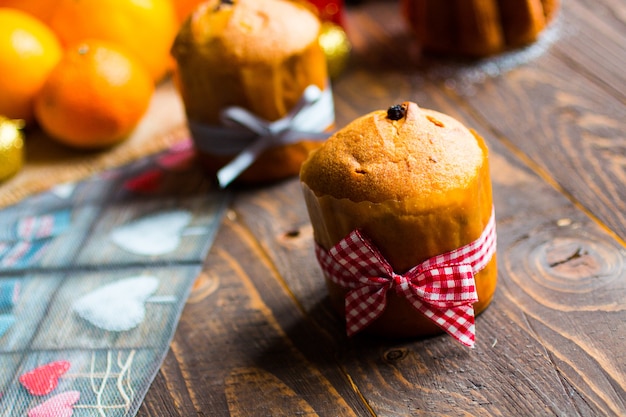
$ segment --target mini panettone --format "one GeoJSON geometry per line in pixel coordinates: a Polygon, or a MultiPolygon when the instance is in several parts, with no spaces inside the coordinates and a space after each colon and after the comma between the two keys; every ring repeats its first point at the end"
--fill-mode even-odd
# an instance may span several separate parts
{"type": "Polygon", "coordinates": [[[313,230],[317,256],[325,276],[332,305],[346,318],[348,335],[361,332],[391,337],[412,337],[433,335],[446,331],[466,345],[474,344],[474,317],[489,305],[496,287],[495,226],[487,148],[482,138],[451,117],[432,110],[422,109],[411,101],[382,110],[373,112],[355,120],[329,138],[323,146],[313,152],[302,166],[300,177],[313,230]]]}
{"type": "Polygon", "coordinates": [[[559,0],[402,0],[402,11],[422,46],[425,50],[437,53],[463,55],[479,57],[493,55],[513,48],[517,48],[534,42],[554,18],[559,8],[559,0]]]}
{"type": "Polygon", "coordinates": [[[225,185],[236,177],[243,182],[265,182],[296,175],[309,152],[320,144],[327,136],[322,133],[334,123],[333,102],[329,84],[326,58],[318,42],[321,25],[319,18],[307,5],[286,0],[209,0],[198,7],[183,24],[173,45],[172,53],[177,62],[175,80],[182,97],[191,133],[204,166],[225,185]]]}

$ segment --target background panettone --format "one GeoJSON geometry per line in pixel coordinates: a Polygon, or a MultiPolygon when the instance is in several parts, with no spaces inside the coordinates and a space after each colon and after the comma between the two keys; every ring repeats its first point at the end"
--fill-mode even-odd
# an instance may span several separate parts
{"type": "MultiPolygon", "coordinates": [[[[228,5],[216,0],[203,3],[183,24],[171,50],[178,64],[175,76],[185,107],[187,117],[192,122],[215,126],[220,124],[220,112],[228,106],[240,106],[269,122],[285,116],[297,104],[307,86],[315,85],[321,89],[327,88],[328,76],[325,56],[318,42],[321,23],[309,6],[284,0],[237,0],[228,5]]],[[[238,179],[250,182],[274,180],[298,173],[301,164],[311,149],[319,145],[318,141],[305,141],[268,149],[238,179]]],[[[235,156],[210,152],[200,152],[206,168],[213,174],[235,156]]]]}
{"type": "Polygon", "coordinates": [[[506,50],[523,46],[536,41],[540,34],[553,20],[559,8],[560,0],[402,0],[402,11],[421,45],[427,51],[446,54],[456,54],[480,57],[500,53],[506,50]]]}
{"type": "MultiPolygon", "coordinates": [[[[406,116],[398,121],[390,120],[385,111],[376,111],[357,119],[334,135],[303,164],[300,176],[316,242],[328,250],[357,227],[369,236],[397,273],[402,273],[433,256],[456,249],[477,239],[485,228],[492,214],[492,198],[487,149],[482,139],[453,118],[431,110],[421,109],[414,103],[405,103],[406,116]]],[[[441,331],[438,327],[412,308],[407,301],[390,292],[387,310],[364,331],[371,333],[397,337],[431,335],[441,331]]],[[[477,314],[490,304],[496,285],[496,262],[494,256],[487,266],[475,276],[479,300],[474,306],[477,314]]],[[[331,300],[335,308],[343,315],[346,290],[327,280],[331,300]]]]}

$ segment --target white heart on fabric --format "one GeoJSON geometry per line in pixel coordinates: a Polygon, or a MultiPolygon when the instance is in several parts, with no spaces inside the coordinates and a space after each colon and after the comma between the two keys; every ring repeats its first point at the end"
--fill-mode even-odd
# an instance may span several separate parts
{"type": "Polygon", "coordinates": [[[179,246],[181,237],[186,226],[190,223],[192,216],[188,211],[180,210],[166,212],[150,215],[131,222],[121,226],[113,230],[110,235],[111,240],[118,246],[127,251],[135,254],[148,256],[163,255],[172,252],[179,246]]]}
{"type": "Polygon", "coordinates": [[[51,192],[59,198],[62,199],[67,199],[71,197],[77,185],[76,183],[64,183],[56,186],[51,189],[51,192]]]}
{"type": "Polygon", "coordinates": [[[160,281],[154,276],[137,276],[123,279],[103,286],[83,296],[73,304],[73,311],[93,325],[105,330],[118,332],[131,330],[143,322],[145,315],[145,304],[157,289],[160,281]]]}

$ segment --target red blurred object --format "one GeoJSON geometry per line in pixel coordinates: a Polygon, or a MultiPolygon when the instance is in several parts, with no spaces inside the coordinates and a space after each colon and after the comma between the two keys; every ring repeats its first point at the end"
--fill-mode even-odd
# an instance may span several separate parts
{"type": "Polygon", "coordinates": [[[343,27],[343,16],[344,4],[343,0],[309,0],[309,2],[316,6],[320,14],[320,18],[324,21],[328,21],[343,27]]]}

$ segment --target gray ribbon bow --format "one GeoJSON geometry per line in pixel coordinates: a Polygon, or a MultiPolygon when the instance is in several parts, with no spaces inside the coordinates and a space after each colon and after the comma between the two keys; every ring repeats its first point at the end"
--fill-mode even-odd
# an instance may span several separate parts
{"type": "Polygon", "coordinates": [[[221,115],[222,126],[218,127],[204,125],[190,121],[189,125],[198,148],[212,153],[225,154],[237,153],[236,157],[218,171],[217,177],[220,187],[224,188],[229,184],[256,160],[262,152],[268,148],[297,142],[302,139],[313,140],[325,140],[330,134],[323,131],[334,122],[334,110],[331,90],[328,88],[322,91],[315,85],[310,85],[305,90],[301,98],[293,109],[284,117],[272,122],[263,119],[240,107],[230,107],[225,109],[221,115]]]}

